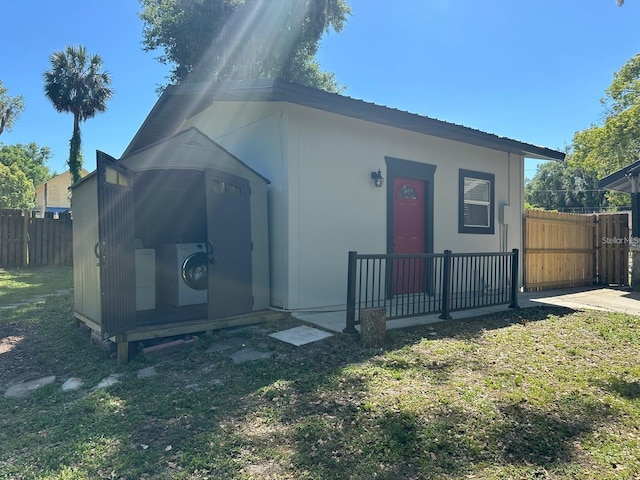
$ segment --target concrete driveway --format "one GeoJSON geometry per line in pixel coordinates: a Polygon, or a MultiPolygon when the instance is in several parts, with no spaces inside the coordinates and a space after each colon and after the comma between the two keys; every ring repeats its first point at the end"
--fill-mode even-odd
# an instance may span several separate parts
{"type": "Polygon", "coordinates": [[[575,288],[523,293],[519,295],[519,304],[522,308],[545,305],[561,306],[579,310],[586,309],[606,311],[615,311],[640,316],[640,292],[632,291],[628,288],[579,287],[575,288]]]}

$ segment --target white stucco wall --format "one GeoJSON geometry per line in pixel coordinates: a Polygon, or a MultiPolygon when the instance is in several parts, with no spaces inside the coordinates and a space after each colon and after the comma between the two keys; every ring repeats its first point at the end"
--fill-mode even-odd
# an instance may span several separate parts
{"type": "Polygon", "coordinates": [[[299,188],[290,191],[290,290],[291,308],[322,306],[345,303],[346,297],[346,264],[348,250],[364,253],[387,253],[387,203],[386,188],[376,188],[370,177],[371,172],[380,168],[387,179],[385,156],[437,166],[434,181],[434,252],[441,252],[448,248],[455,252],[486,252],[520,248],[521,230],[523,159],[519,156],[428,136],[298,106],[291,106],[289,112],[290,136],[288,156],[291,160],[290,178],[299,188]],[[495,174],[495,234],[458,234],[458,185],[460,168],[495,174]],[[512,217],[509,221],[507,242],[501,239],[504,229],[498,223],[498,206],[502,203],[511,205],[512,217]]]}
{"type": "Polygon", "coordinates": [[[521,247],[523,196],[523,158],[519,156],[411,132],[291,104],[275,103],[227,103],[215,105],[187,122],[183,128],[194,125],[250,166],[271,180],[269,200],[272,305],[295,310],[344,304],[346,299],[346,267],[348,250],[364,253],[387,253],[387,190],[373,186],[370,173],[379,169],[387,179],[385,156],[436,166],[434,188],[434,251],[477,252],[508,250],[521,247]],[[458,177],[460,168],[495,174],[495,234],[458,234],[458,177]],[[511,216],[506,230],[498,221],[500,204],[510,205],[511,216]]]}

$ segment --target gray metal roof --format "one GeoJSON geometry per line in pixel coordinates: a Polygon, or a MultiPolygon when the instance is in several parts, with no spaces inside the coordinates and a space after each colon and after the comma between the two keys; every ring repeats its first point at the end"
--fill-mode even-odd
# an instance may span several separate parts
{"type": "Polygon", "coordinates": [[[537,146],[463,126],[333,93],[327,92],[278,79],[261,79],[255,80],[213,83],[184,83],[180,85],[167,87],[135,136],[124,152],[123,157],[175,133],[180,124],[186,119],[198,113],[219,101],[241,101],[288,102],[367,121],[424,134],[539,159],[552,160],[564,160],[565,153],[545,147],[537,146]]]}
{"type": "Polygon", "coordinates": [[[631,193],[631,185],[630,178],[640,175],[640,160],[639,160],[607,176],[600,180],[599,185],[602,188],[617,191],[624,193],[631,193]]]}

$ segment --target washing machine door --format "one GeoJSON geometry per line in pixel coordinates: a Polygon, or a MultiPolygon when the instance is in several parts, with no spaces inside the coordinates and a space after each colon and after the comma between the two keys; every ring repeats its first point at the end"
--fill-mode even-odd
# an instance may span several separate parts
{"type": "Polygon", "coordinates": [[[197,290],[206,290],[208,286],[208,255],[204,252],[198,252],[187,257],[184,261],[182,267],[182,277],[185,283],[191,288],[197,290]]]}

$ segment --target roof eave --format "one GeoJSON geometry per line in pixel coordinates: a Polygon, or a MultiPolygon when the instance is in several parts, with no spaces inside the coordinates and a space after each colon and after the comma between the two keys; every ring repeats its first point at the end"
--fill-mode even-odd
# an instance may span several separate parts
{"type": "Polygon", "coordinates": [[[624,193],[631,193],[631,179],[640,175],[640,160],[624,167],[600,180],[599,183],[600,188],[603,188],[624,193]]]}
{"type": "Polygon", "coordinates": [[[234,82],[223,82],[213,87],[209,84],[193,83],[167,87],[158,101],[147,117],[123,154],[124,157],[145,146],[145,136],[167,136],[173,134],[183,121],[218,101],[283,101],[406,130],[524,156],[524,157],[545,160],[564,160],[565,153],[545,147],[537,146],[456,124],[328,92],[278,79],[259,79],[234,82]],[[161,122],[158,118],[165,109],[173,113],[161,122]]]}

